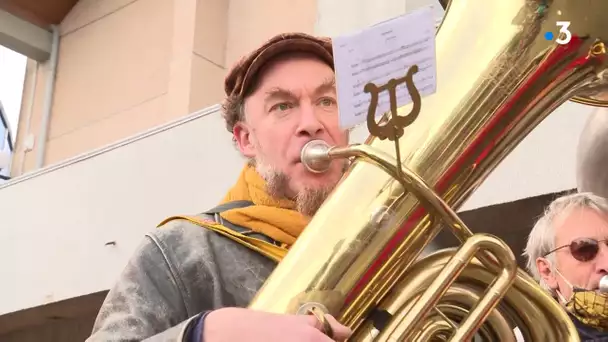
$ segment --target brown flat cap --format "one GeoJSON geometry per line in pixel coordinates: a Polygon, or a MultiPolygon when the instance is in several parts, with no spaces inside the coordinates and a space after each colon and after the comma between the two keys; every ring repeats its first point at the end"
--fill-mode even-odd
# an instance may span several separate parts
{"type": "Polygon", "coordinates": [[[291,52],[307,52],[315,55],[327,63],[333,68],[333,57],[332,44],[330,38],[316,37],[302,33],[288,33],[275,36],[269,40],[260,47],[236,63],[230,71],[225,80],[225,92],[227,96],[235,95],[240,96],[244,95],[248,92],[257,73],[267,61],[281,54],[291,52]]]}

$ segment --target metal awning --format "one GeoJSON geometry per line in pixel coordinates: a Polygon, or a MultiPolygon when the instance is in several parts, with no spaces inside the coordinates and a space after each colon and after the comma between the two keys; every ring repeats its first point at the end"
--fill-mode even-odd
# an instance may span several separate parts
{"type": "Polygon", "coordinates": [[[38,0],[0,0],[0,9],[12,14],[30,23],[43,28],[47,28],[51,26],[60,24],[65,17],[79,0],[46,0],[42,1],[38,0]]]}
{"type": "Polygon", "coordinates": [[[52,25],[58,25],[70,11],[79,0],[0,0],[0,44],[28,57],[41,62],[46,61],[50,56],[52,44],[52,38],[51,29],[52,25]]]}

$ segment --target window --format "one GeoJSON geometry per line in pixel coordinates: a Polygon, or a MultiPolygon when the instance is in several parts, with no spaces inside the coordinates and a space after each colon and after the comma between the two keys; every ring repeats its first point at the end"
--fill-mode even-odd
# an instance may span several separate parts
{"type": "Polygon", "coordinates": [[[0,125],[0,151],[4,151],[5,147],[6,144],[7,146],[7,141],[8,133],[7,135],[8,130],[2,122],[0,125]]]}
{"type": "Polygon", "coordinates": [[[9,153],[13,151],[12,135],[9,129],[8,119],[5,111],[3,109],[1,101],[0,104],[0,151],[8,151],[9,153]]]}
{"type": "Polygon", "coordinates": [[[4,181],[9,179],[9,171],[10,160],[12,159],[13,145],[11,134],[8,125],[8,121],[2,106],[0,102],[0,182],[4,181]]]}

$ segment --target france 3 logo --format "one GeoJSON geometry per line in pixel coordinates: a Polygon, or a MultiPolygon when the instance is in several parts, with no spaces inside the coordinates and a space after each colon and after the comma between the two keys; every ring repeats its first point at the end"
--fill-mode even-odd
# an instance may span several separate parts
{"type": "MultiPolygon", "coordinates": [[[[571,41],[572,35],[569,29],[571,22],[567,21],[556,21],[556,25],[559,29],[557,36],[555,40],[556,44],[565,45],[571,41]]],[[[553,41],[555,37],[554,32],[549,31],[544,34],[546,40],[553,41]]]]}

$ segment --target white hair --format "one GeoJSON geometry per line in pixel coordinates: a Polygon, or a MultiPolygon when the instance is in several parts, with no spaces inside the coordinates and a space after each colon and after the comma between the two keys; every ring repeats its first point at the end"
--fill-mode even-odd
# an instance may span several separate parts
{"type": "MultiPolygon", "coordinates": [[[[583,192],[566,195],[556,199],[547,207],[544,213],[536,223],[529,234],[527,244],[523,254],[527,259],[527,269],[543,288],[553,295],[555,295],[554,290],[548,287],[542,279],[536,264],[536,260],[555,248],[555,228],[561,219],[574,209],[590,209],[603,214],[608,214],[608,200],[602,197],[593,194],[589,192],[583,192]]],[[[546,256],[552,270],[555,268],[555,262],[554,253],[546,256]]]]}

